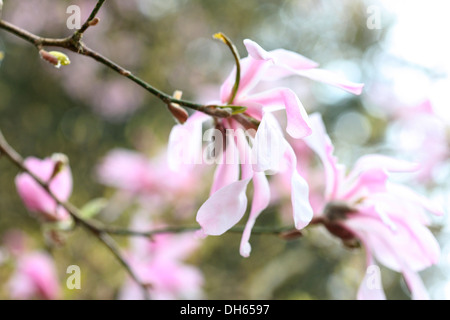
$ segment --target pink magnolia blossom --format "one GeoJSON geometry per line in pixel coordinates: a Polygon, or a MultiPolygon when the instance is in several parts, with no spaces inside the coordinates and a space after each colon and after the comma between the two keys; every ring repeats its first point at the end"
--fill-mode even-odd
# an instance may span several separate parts
{"type": "MultiPolygon", "coordinates": [[[[204,280],[200,270],[193,266],[189,265],[184,262],[198,247],[200,241],[191,233],[184,233],[182,234],[156,234],[151,240],[140,238],[133,239],[129,255],[129,259],[131,266],[142,282],[150,284],[149,293],[151,299],[161,300],[192,299],[201,299],[203,295],[202,285],[204,280]]],[[[130,279],[126,281],[119,294],[119,298],[123,300],[132,300],[143,299],[142,289],[132,280],[130,279]]],[[[152,225],[138,217],[133,220],[133,229],[141,229],[145,227],[149,228],[152,225]]]]}
{"type": "Polygon", "coordinates": [[[15,272],[9,281],[9,291],[12,298],[24,300],[31,299],[38,299],[51,300],[58,299],[59,295],[59,284],[56,271],[53,260],[46,252],[34,251],[19,255],[17,259],[17,266],[15,272]]]}
{"type": "Polygon", "coordinates": [[[185,168],[176,172],[170,169],[170,163],[167,162],[166,149],[155,157],[151,158],[139,152],[125,149],[113,149],[102,160],[99,164],[96,169],[98,180],[103,184],[118,189],[119,194],[131,195],[134,199],[139,201],[141,205],[153,208],[158,207],[159,211],[163,211],[164,206],[171,205],[180,211],[193,210],[189,209],[195,201],[194,194],[198,191],[201,184],[198,183],[203,172],[201,169],[194,172],[185,168]]]}
{"type": "Polygon", "coordinates": [[[397,147],[404,154],[408,155],[417,162],[421,164],[420,170],[417,174],[417,179],[423,183],[431,182],[435,179],[435,175],[438,171],[448,160],[450,153],[448,146],[449,142],[448,133],[448,129],[443,119],[437,115],[433,109],[433,106],[429,100],[426,100],[421,103],[413,107],[404,107],[400,108],[393,114],[393,118],[390,127],[391,136],[393,141],[400,141],[397,147]]]}
{"type": "MultiPolygon", "coordinates": [[[[70,218],[69,213],[55,201],[45,189],[40,185],[27,173],[21,173],[15,178],[16,187],[19,194],[28,210],[36,214],[45,221],[58,221],[70,218]]],[[[61,163],[60,155],[56,155],[50,158],[40,159],[32,157],[25,159],[24,163],[25,167],[44,182],[48,184],[49,188],[53,195],[57,197],[60,201],[64,202],[68,200],[72,192],[72,177],[70,168],[67,163],[61,163]]]]}
{"type": "Polygon", "coordinates": [[[438,243],[427,227],[430,223],[428,212],[439,215],[444,211],[437,205],[406,186],[390,181],[390,174],[396,172],[413,172],[419,168],[416,164],[381,155],[371,154],[359,158],[350,172],[346,174],[344,165],[339,164],[333,153],[333,146],[319,114],[312,114],[311,119],[314,134],[304,139],[320,158],[325,171],[326,181],[326,188],[321,208],[316,212],[323,212],[315,217],[319,221],[333,234],[339,237],[347,244],[353,244],[356,239],[362,243],[366,251],[368,271],[358,293],[358,299],[384,299],[385,295],[380,285],[374,285],[374,281],[381,283],[380,279],[372,279],[369,270],[376,265],[376,261],[393,270],[402,273],[414,299],[426,299],[428,295],[418,273],[428,267],[438,262],[440,251],[438,243]]]}
{"type": "MultiPolygon", "coordinates": [[[[258,84],[264,81],[278,80],[291,75],[298,75],[337,86],[354,94],[360,94],[363,86],[343,79],[330,72],[317,68],[317,63],[299,54],[281,49],[266,51],[253,41],[246,39],[244,43],[249,55],[240,61],[241,71],[240,82],[232,100],[236,69],[232,71],[221,87],[220,92],[220,101],[210,103],[223,105],[230,104],[247,107],[245,114],[261,121],[258,133],[245,137],[244,131],[248,129],[233,118],[221,119],[216,127],[224,133],[230,131],[234,133],[234,137],[227,141],[222,158],[227,160],[219,163],[216,169],[209,199],[202,205],[197,214],[197,221],[201,226],[203,235],[221,235],[241,220],[246,211],[248,202],[246,194],[248,185],[252,182],[254,191],[250,213],[241,242],[240,252],[243,257],[249,256],[251,249],[249,242],[251,230],[259,214],[270,204],[270,188],[265,172],[270,171],[274,172],[280,169],[279,164],[284,163],[292,186],[292,208],[296,227],[300,229],[307,225],[313,216],[308,201],[308,186],[297,170],[297,160],[292,148],[286,141],[281,130],[272,113],[278,110],[285,110],[287,123],[286,130],[289,135],[297,139],[310,135],[311,130],[307,114],[295,92],[288,88],[281,87],[259,92],[254,90],[258,84]],[[278,150],[269,150],[265,144],[268,138],[276,143],[278,150]],[[246,139],[259,146],[252,150],[246,139]]],[[[196,112],[185,124],[175,126],[172,130],[169,149],[179,150],[181,145],[184,161],[198,159],[191,151],[199,149],[191,147],[198,143],[197,137],[201,135],[202,126],[209,118],[196,112]]],[[[178,153],[169,151],[169,156],[178,153]]]]}

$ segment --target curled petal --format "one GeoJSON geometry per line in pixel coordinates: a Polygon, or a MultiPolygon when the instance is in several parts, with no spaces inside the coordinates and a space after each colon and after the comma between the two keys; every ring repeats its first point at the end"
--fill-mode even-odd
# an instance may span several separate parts
{"type": "Polygon", "coordinates": [[[315,113],[310,116],[311,125],[313,133],[309,136],[304,138],[304,140],[309,147],[318,155],[324,167],[326,179],[326,189],[325,193],[328,199],[335,197],[342,174],[342,169],[338,164],[337,160],[333,155],[334,147],[326,131],[326,129],[321,116],[319,113],[315,113]]]}
{"type": "Polygon", "coordinates": [[[309,119],[305,109],[295,93],[291,90],[287,88],[278,88],[266,91],[250,96],[245,100],[254,103],[260,103],[264,109],[269,109],[273,110],[280,109],[286,109],[287,123],[286,132],[294,138],[300,139],[311,134],[312,132],[309,119]]]}
{"type": "Polygon", "coordinates": [[[206,235],[220,235],[224,233],[240,221],[245,213],[247,206],[246,190],[250,179],[245,179],[234,182],[222,188],[210,196],[210,197],[200,208],[197,214],[197,220],[206,235]]]}
{"type": "Polygon", "coordinates": [[[270,199],[270,191],[269,184],[266,177],[264,173],[260,173],[256,172],[253,177],[254,194],[253,197],[252,208],[241,239],[240,254],[244,257],[248,257],[251,251],[251,247],[249,241],[252,229],[254,225],[256,220],[262,211],[269,205],[270,199]]]}
{"type": "Polygon", "coordinates": [[[305,179],[298,173],[297,168],[297,159],[293,150],[291,146],[287,145],[285,156],[291,177],[291,200],[292,204],[295,227],[300,230],[307,226],[313,218],[313,210],[309,201],[309,187],[305,179]]]}
{"type": "Polygon", "coordinates": [[[305,70],[318,67],[318,63],[307,58],[302,55],[295,52],[283,49],[279,49],[273,50],[268,52],[255,42],[249,39],[244,39],[244,45],[245,45],[250,57],[256,60],[264,60],[272,62],[274,66],[280,67],[278,71],[279,73],[277,78],[276,76],[276,80],[282,78],[282,69],[286,70],[285,71],[284,76],[289,75],[301,70],[305,70]]]}
{"type": "Polygon", "coordinates": [[[273,65],[264,75],[264,81],[269,79],[276,80],[291,75],[299,75],[317,81],[332,85],[340,88],[346,91],[357,95],[361,94],[364,84],[352,82],[330,71],[317,68],[318,64],[315,62],[303,56],[293,52],[281,49],[279,49],[272,51],[267,51],[253,41],[246,39],[244,43],[250,56],[256,60],[265,61],[271,61],[273,65]]]}

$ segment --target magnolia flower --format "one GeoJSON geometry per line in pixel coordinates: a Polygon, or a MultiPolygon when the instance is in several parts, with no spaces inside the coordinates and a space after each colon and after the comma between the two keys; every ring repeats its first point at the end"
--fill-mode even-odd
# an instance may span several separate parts
{"type": "MultiPolygon", "coordinates": [[[[190,256],[198,247],[199,243],[198,239],[193,234],[187,233],[182,234],[160,234],[153,236],[151,240],[141,238],[132,240],[129,256],[129,261],[131,266],[138,276],[141,281],[150,285],[149,290],[150,298],[160,300],[193,299],[200,299],[203,295],[202,289],[203,281],[203,274],[195,267],[187,264],[183,261],[190,256]]],[[[132,300],[143,299],[142,289],[131,279],[127,279],[119,294],[119,299],[126,300],[132,300]]],[[[134,229],[144,228],[142,226],[149,226],[149,223],[139,218],[135,218],[132,224],[134,229]]]]}
{"type": "Polygon", "coordinates": [[[406,186],[390,181],[390,174],[394,172],[413,172],[419,168],[416,164],[376,154],[366,155],[360,158],[348,174],[343,165],[339,164],[333,154],[333,146],[328,136],[320,115],[314,114],[310,116],[314,133],[304,140],[321,160],[325,171],[326,181],[326,188],[321,208],[317,210],[322,213],[315,216],[316,221],[322,223],[330,232],[343,240],[346,245],[354,245],[356,240],[361,242],[366,251],[368,272],[358,292],[358,299],[384,299],[385,295],[381,286],[381,279],[374,279],[372,270],[376,265],[376,261],[393,270],[402,273],[414,299],[426,299],[428,295],[420,278],[418,272],[438,262],[440,251],[437,241],[427,227],[430,222],[428,212],[438,215],[442,214],[442,209],[427,199],[406,186]]]}
{"type": "Polygon", "coordinates": [[[38,251],[30,252],[18,256],[16,270],[15,272],[9,281],[9,288],[10,296],[14,299],[20,299],[24,300],[31,299],[40,299],[51,300],[58,299],[59,295],[59,283],[53,260],[47,253],[38,251]]]}
{"type": "MultiPolygon", "coordinates": [[[[49,188],[52,193],[59,201],[64,202],[68,200],[72,192],[72,178],[71,171],[65,156],[59,154],[55,154],[50,158],[40,159],[32,157],[25,159],[24,165],[28,170],[45,183],[47,183],[49,188]]],[[[69,213],[61,206],[55,200],[46,190],[27,173],[21,173],[15,178],[16,187],[19,195],[22,199],[27,209],[36,214],[45,221],[56,221],[65,220],[70,217],[69,213]]]]}
{"type": "MultiPolygon", "coordinates": [[[[225,136],[231,131],[231,138],[223,139],[227,144],[221,151],[209,199],[202,205],[197,214],[197,220],[201,227],[203,235],[221,235],[241,220],[247,209],[247,188],[251,181],[254,189],[252,205],[240,246],[240,254],[245,257],[249,256],[251,249],[249,242],[251,230],[259,214],[270,204],[270,187],[265,173],[278,171],[282,162],[289,175],[292,188],[292,199],[293,214],[296,227],[300,229],[306,226],[312,218],[312,211],[308,202],[308,186],[297,170],[295,153],[284,138],[283,133],[272,113],[278,110],[285,110],[287,119],[286,132],[292,137],[298,139],[311,135],[311,129],[306,111],[295,93],[291,89],[280,87],[260,92],[255,92],[256,86],[263,81],[277,80],[290,75],[299,75],[334,85],[355,94],[360,94],[363,85],[350,82],[322,69],[318,69],[316,63],[299,54],[281,49],[266,51],[253,41],[246,39],[244,43],[250,56],[240,60],[240,77],[239,86],[235,89],[236,67],[230,74],[221,87],[220,92],[220,100],[210,103],[222,105],[231,104],[246,107],[245,115],[261,122],[257,131],[247,130],[251,127],[233,117],[226,119],[217,120],[216,129],[225,136]],[[268,149],[267,139],[274,141],[275,149],[268,149]],[[251,148],[255,143],[257,148],[251,148]]],[[[187,120],[186,124],[174,126],[169,141],[169,162],[179,159],[185,162],[198,163],[199,145],[203,125],[210,117],[197,112],[187,120]]],[[[178,167],[173,163],[172,168],[178,167]]],[[[216,137],[216,141],[222,140],[216,137]]]]}

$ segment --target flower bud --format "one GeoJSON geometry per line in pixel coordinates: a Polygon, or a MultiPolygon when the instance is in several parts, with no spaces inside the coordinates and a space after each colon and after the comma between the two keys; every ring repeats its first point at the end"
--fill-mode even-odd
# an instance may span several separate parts
{"type": "Polygon", "coordinates": [[[94,26],[98,24],[100,20],[98,17],[95,17],[95,18],[91,20],[88,22],[89,26],[94,26]]]}
{"type": "Polygon", "coordinates": [[[39,52],[41,58],[50,63],[54,65],[56,68],[60,68],[61,65],[68,65],[70,64],[70,60],[67,55],[64,54],[58,51],[54,51],[48,52],[42,49],[39,52]]]}
{"type": "MultiPolygon", "coordinates": [[[[173,103],[169,103],[168,106],[169,111],[170,111],[178,123],[179,122],[180,124],[184,124],[187,120],[189,116],[188,112],[183,108],[177,104],[173,103]]],[[[182,93],[183,92],[176,90],[173,96],[176,99],[181,99],[182,93]]]]}

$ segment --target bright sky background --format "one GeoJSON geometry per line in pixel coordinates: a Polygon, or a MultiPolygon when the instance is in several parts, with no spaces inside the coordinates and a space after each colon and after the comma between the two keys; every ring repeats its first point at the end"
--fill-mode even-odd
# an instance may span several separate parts
{"type": "MultiPolygon", "coordinates": [[[[408,73],[402,73],[398,75],[399,81],[394,88],[400,97],[406,101],[428,96],[432,100],[436,112],[450,124],[450,43],[449,39],[450,25],[450,1],[446,0],[379,0],[387,11],[392,13],[396,16],[395,24],[388,36],[385,49],[391,54],[407,61],[433,70],[437,73],[447,75],[431,82],[417,73],[416,76],[408,73]]],[[[380,18],[383,19],[383,13],[380,18]]]]}
{"type": "MultiPolygon", "coordinates": [[[[395,25],[389,33],[384,48],[387,54],[395,56],[414,65],[421,66],[432,70],[441,76],[433,78],[428,77],[423,73],[413,69],[409,71],[405,68],[401,71],[388,68],[384,72],[395,79],[393,89],[398,99],[408,104],[426,98],[430,99],[435,111],[447,124],[447,130],[450,126],[450,1],[446,0],[378,0],[383,6],[381,17],[383,20],[383,13],[389,12],[395,16],[395,25]]],[[[447,216],[447,225],[440,240],[441,244],[442,256],[439,268],[433,270],[433,275],[427,285],[431,287],[431,298],[436,299],[450,299],[450,244],[448,240],[450,233],[450,220],[447,216]]],[[[447,182],[447,190],[442,190],[440,197],[443,201],[444,205],[448,207],[450,195],[450,182],[447,182]]],[[[448,177],[449,173],[441,172],[448,177]]]]}

